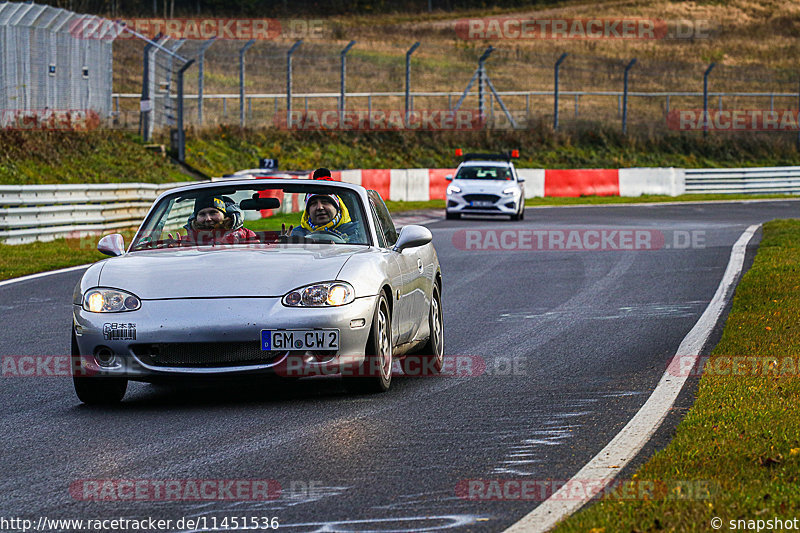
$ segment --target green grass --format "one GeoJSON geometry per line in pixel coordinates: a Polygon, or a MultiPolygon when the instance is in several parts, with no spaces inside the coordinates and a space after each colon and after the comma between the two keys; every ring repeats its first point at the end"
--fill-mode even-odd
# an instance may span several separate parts
{"type": "Polygon", "coordinates": [[[0,279],[9,279],[35,273],[91,263],[106,257],[96,250],[97,237],[81,239],[59,239],[48,242],[39,242],[17,245],[0,244],[0,279]]]}
{"type": "Polygon", "coordinates": [[[530,130],[458,133],[428,132],[291,132],[265,128],[241,130],[233,127],[218,127],[191,131],[187,136],[187,162],[206,174],[219,176],[256,165],[260,157],[277,157],[283,169],[311,169],[322,166],[334,169],[367,168],[454,168],[459,161],[454,155],[455,148],[481,152],[497,152],[519,147],[522,155],[516,166],[522,168],[606,168],[651,167],[708,168],[800,165],[800,156],[794,144],[794,136],[778,134],[711,137],[704,139],[700,135],[678,134],[642,139],[624,137],[614,128],[586,127],[556,132],[544,125],[530,130]]]}
{"type": "Polygon", "coordinates": [[[30,185],[37,184],[143,182],[156,183],[183,181],[194,179],[181,171],[171,160],[151,151],[144,149],[137,136],[127,132],[108,130],[100,130],[79,133],[59,132],[33,132],[0,130],[0,184],[30,185]]]}
{"type": "Polygon", "coordinates": [[[695,403],[678,427],[672,442],[637,471],[634,477],[641,480],[700,480],[713,489],[709,499],[602,500],[565,521],[556,532],[669,531],[709,531],[712,517],[722,518],[726,532],[731,519],[792,519],[800,505],[800,411],[796,408],[800,397],[800,372],[797,365],[800,350],[800,220],[777,220],[764,225],[764,237],[753,265],[740,282],[720,341],[713,351],[698,389],[695,403]],[[734,356],[758,358],[732,364],[734,356]]]}

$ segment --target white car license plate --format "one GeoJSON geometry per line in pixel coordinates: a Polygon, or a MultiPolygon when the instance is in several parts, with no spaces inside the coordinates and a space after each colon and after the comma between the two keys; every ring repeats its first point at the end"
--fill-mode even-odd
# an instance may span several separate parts
{"type": "Polygon", "coordinates": [[[312,330],[261,330],[261,344],[262,350],[269,351],[275,350],[300,351],[308,350],[333,351],[339,349],[339,329],[314,329],[312,330]]]}
{"type": "Polygon", "coordinates": [[[471,205],[475,207],[490,207],[494,205],[494,202],[488,201],[475,201],[471,202],[471,205]]]}

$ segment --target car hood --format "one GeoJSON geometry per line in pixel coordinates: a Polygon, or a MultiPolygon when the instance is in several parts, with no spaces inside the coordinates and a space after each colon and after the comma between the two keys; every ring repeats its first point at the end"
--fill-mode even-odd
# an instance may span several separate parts
{"type": "Polygon", "coordinates": [[[213,297],[272,297],[281,296],[293,289],[314,282],[334,280],[347,260],[354,254],[368,252],[370,247],[347,245],[288,245],[258,248],[210,247],[140,251],[127,254],[107,260],[99,276],[99,286],[123,289],[145,300],[151,299],[213,297]]]}
{"type": "Polygon", "coordinates": [[[515,186],[516,182],[509,180],[469,179],[460,179],[453,182],[462,189],[461,194],[469,194],[480,193],[501,195],[503,190],[509,187],[515,186]]]}

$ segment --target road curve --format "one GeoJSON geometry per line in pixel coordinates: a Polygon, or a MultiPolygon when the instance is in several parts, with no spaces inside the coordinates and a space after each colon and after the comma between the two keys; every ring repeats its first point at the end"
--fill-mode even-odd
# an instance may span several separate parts
{"type": "MultiPolygon", "coordinates": [[[[309,380],[289,386],[281,383],[168,388],[132,383],[121,406],[94,409],[80,404],[67,377],[3,377],[0,398],[1,445],[0,508],[6,517],[100,519],[107,518],[278,517],[282,528],[291,531],[438,530],[501,531],[536,507],[536,501],[467,499],[457,488],[474,479],[567,480],[608,443],[644,402],[665,370],[665,365],[714,294],[735,241],[749,224],[798,216],[800,204],[790,201],[746,203],[528,209],[523,222],[493,219],[441,221],[430,224],[443,269],[446,354],[485,363],[485,371],[466,377],[398,377],[387,394],[369,397],[346,394],[337,379],[309,380]],[[70,494],[70,486],[85,479],[169,480],[174,479],[269,479],[281,484],[281,497],[271,501],[85,501],[70,494]],[[644,229],[660,244],[639,250],[558,249],[538,251],[512,249],[522,230],[559,232],[563,234],[644,229]],[[496,230],[498,247],[487,233],[471,233],[469,250],[465,230],[496,230]]],[[[81,272],[69,272],[0,287],[3,327],[0,331],[0,356],[68,354],[71,296],[81,272]]],[[[668,430],[638,460],[668,439],[668,430]]],[[[759,235],[747,251],[750,264],[759,235]]]]}

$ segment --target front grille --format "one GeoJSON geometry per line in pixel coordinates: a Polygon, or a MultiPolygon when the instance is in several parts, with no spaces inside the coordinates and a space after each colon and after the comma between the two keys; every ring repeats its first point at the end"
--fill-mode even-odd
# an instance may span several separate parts
{"type": "Polygon", "coordinates": [[[497,202],[501,198],[497,195],[485,194],[468,194],[463,196],[464,200],[468,202],[481,201],[497,202]]]}
{"type": "Polygon", "coordinates": [[[217,366],[231,366],[243,364],[263,364],[272,362],[286,352],[280,351],[262,351],[260,342],[217,342],[215,343],[160,343],[132,345],[131,349],[135,355],[141,358],[143,362],[156,366],[183,366],[194,367],[217,366]]]}

